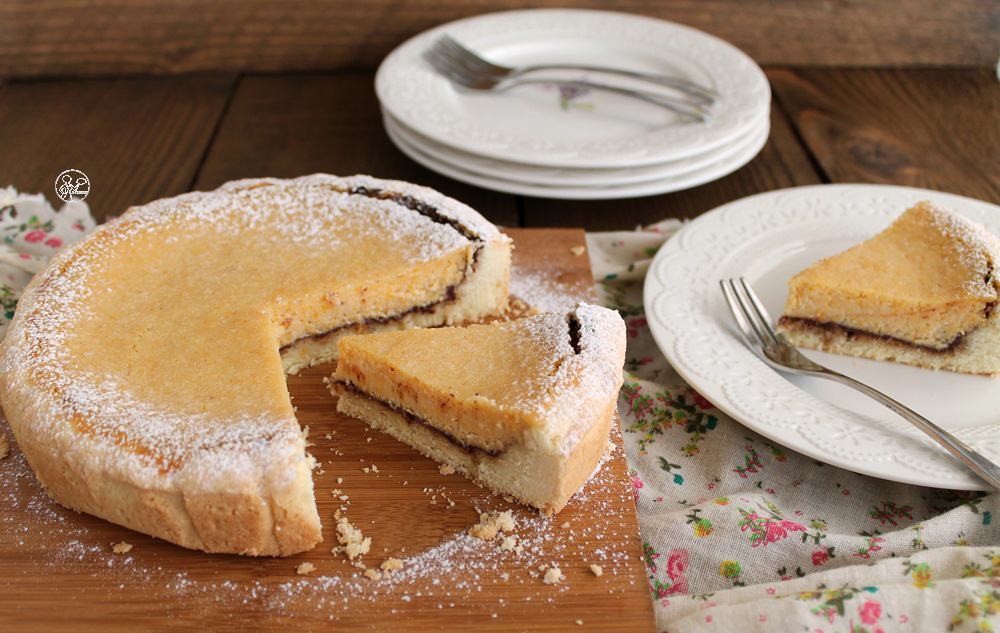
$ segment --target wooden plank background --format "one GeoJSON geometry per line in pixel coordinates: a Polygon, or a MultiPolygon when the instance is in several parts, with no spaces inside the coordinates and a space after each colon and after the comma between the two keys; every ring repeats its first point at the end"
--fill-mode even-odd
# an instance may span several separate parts
{"type": "Polygon", "coordinates": [[[774,189],[827,182],[869,182],[917,186],[1000,202],[1000,83],[991,69],[812,69],[771,68],[766,70],[774,92],[771,136],[760,154],[745,167],[719,180],[682,192],[620,201],[564,201],[510,195],[478,188],[441,176],[409,160],[392,145],[381,126],[371,72],[350,72],[243,76],[219,75],[158,78],[12,82],[0,86],[0,184],[43,193],[56,203],[53,181],[61,171],[72,167],[86,172],[94,185],[87,201],[98,218],[121,213],[128,206],[193,189],[210,189],[235,178],[328,172],[343,175],[361,173],[422,183],[468,203],[503,226],[545,227],[576,226],[592,231],[630,229],[668,217],[691,218],[733,199],[774,189]]]}
{"type": "Polygon", "coordinates": [[[996,65],[1000,38],[1000,0],[629,0],[611,3],[600,0],[537,0],[533,2],[458,0],[114,0],[82,3],[71,0],[6,0],[0,4],[0,77],[87,76],[173,74],[206,71],[373,70],[392,48],[425,29],[457,18],[513,8],[574,6],[579,8],[608,9],[661,18],[696,27],[734,43],[762,65],[867,67],[914,66],[991,67],[996,65]]]}

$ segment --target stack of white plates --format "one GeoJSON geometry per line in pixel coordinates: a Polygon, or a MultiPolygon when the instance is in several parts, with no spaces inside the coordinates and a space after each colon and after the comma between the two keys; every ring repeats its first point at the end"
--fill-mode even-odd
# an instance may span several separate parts
{"type": "MultiPolygon", "coordinates": [[[[765,144],[769,132],[770,90],[765,74],[752,59],[725,41],[685,26],[646,17],[611,12],[569,9],[538,9],[489,14],[448,23],[414,37],[393,51],[381,64],[375,81],[388,135],[400,150],[422,165],[458,180],[500,191],[542,197],[570,199],[613,199],[658,194],[693,187],[727,175],[749,162],[765,144]],[[640,100],[597,90],[567,92],[557,81],[585,77],[538,70],[537,77],[552,78],[552,84],[524,85],[501,92],[476,92],[459,88],[433,70],[421,55],[445,32],[491,61],[510,66],[546,63],[570,63],[621,68],[682,77],[715,90],[721,96],[710,106],[707,120],[700,122],[640,100]]],[[[601,82],[609,83],[616,78],[602,75],[601,82]]]]}

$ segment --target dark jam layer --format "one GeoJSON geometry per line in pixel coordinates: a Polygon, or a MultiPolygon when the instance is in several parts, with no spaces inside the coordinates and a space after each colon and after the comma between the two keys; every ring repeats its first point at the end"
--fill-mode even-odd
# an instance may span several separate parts
{"type": "Polygon", "coordinates": [[[581,325],[576,313],[574,312],[568,316],[568,324],[570,344],[575,354],[579,355],[582,351],[580,346],[581,332],[581,325]]]}
{"type": "Polygon", "coordinates": [[[962,342],[968,333],[960,335],[943,347],[934,347],[915,343],[891,336],[873,333],[868,331],[830,322],[824,322],[806,318],[781,316],[778,322],[779,326],[794,327],[795,324],[801,324],[813,329],[821,330],[831,336],[841,335],[849,341],[855,338],[866,338],[895,344],[931,353],[946,354],[954,352],[962,342]]]}
{"type": "Polygon", "coordinates": [[[306,336],[281,347],[279,351],[283,353],[298,342],[305,340],[319,340],[346,329],[361,328],[372,325],[391,323],[399,320],[410,314],[419,313],[431,313],[441,305],[455,300],[457,295],[457,288],[465,282],[471,271],[475,272],[475,267],[483,246],[480,246],[474,251],[471,264],[467,264],[459,281],[446,287],[441,297],[429,303],[414,306],[396,314],[379,317],[367,317],[359,321],[347,324],[318,333],[306,336]]]}
{"type": "Polygon", "coordinates": [[[434,426],[424,419],[393,403],[382,400],[362,391],[352,384],[342,381],[333,381],[338,388],[380,404],[398,414],[405,419],[408,424],[419,424],[440,436],[457,448],[473,457],[487,456],[495,458],[501,456],[505,450],[492,450],[468,444],[434,426]]]}
{"type": "Polygon", "coordinates": [[[397,314],[380,317],[367,317],[361,320],[297,339],[291,343],[281,347],[279,351],[283,353],[301,341],[306,340],[320,340],[343,330],[358,328],[364,328],[368,326],[389,323],[399,320],[410,314],[417,313],[431,313],[440,305],[454,300],[456,296],[456,288],[464,282],[467,275],[467,271],[458,283],[449,285],[441,298],[426,304],[414,306],[397,314]]]}
{"type": "Polygon", "coordinates": [[[435,207],[423,201],[408,195],[378,188],[371,188],[360,186],[346,192],[353,195],[361,195],[369,198],[385,200],[389,200],[416,212],[439,224],[450,226],[469,240],[478,241],[481,237],[454,219],[446,217],[435,207]]]}

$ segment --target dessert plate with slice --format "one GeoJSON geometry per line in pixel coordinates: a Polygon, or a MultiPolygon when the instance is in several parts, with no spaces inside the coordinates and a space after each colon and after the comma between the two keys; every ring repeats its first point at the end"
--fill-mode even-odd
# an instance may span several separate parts
{"type": "MultiPolygon", "coordinates": [[[[735,201],[705,214],[682,229],[655,257],[645,284],[645,308],[653,335],[662,351],[681,376],[719,408],[760,434],[809,456],[852,471],[899,482],[954,489],[983,490],[986,485],[924,435],[886,409],[843,386],[815,379],[780,375],[762,363],[740,340],[718,288],[718,280],[744,275],[773,316],[783,313],[790,279],[819,260],[839,253],[879,233],[913,204],[926,200],[944,206],[1000,235],[1000,207],[974,199],[922,189],[876,185],[823,185],[770,192],[735,201]]],[[[939,371],[804,349],[807,357],[877,388],[933,420],[994,461],[1000,461],[1000,381],[990,377],[939,371]]]]}

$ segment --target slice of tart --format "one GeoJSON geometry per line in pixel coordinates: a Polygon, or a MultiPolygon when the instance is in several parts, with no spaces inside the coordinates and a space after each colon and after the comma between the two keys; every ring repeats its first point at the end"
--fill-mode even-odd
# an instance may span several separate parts
{"type": "Polygon", "coordinates": [[[623,376],[625,325],[617,312],[583,303],[569,314],[546,313],[513,321],[470,326],[391,332],[346,337],[340,341],[338,366],[330,386],[339,397],[338,411],[362,420],[496,492],[553,514],[559,511],[592,474],[604,453],[623,376]]]}
{"type": "Polygon", "coordinates": [[[995,269],[1000,257],[1000,242],[985,228],[953,212],[929,202],[920,202],[905,212],[883,232],[845,251],[817,263],[790,279],[788,300],[778,326],[791,342],[803,347],[881,360],[893,361],[928,368],[978,374],[1000,374],[1000,318],[995,311],[1000,290],[995,269]]]}

